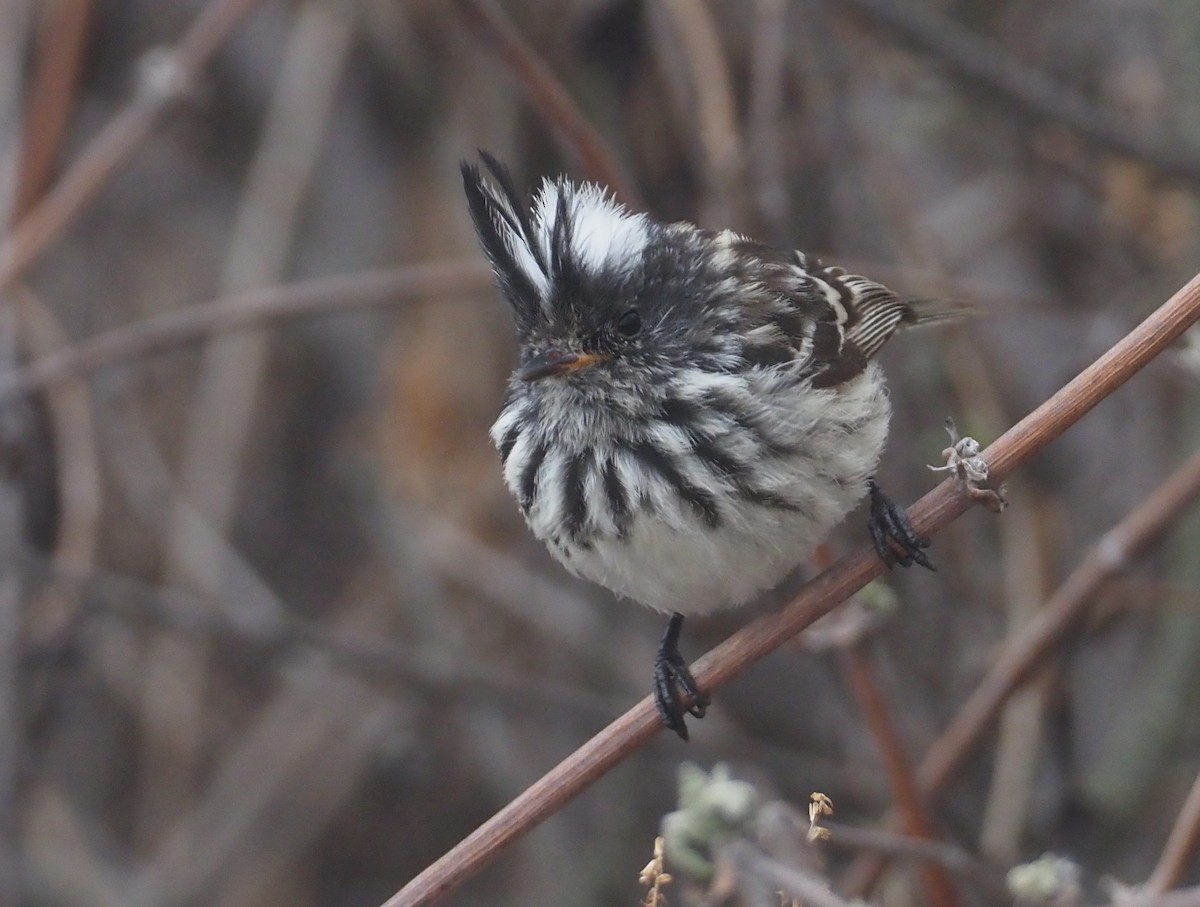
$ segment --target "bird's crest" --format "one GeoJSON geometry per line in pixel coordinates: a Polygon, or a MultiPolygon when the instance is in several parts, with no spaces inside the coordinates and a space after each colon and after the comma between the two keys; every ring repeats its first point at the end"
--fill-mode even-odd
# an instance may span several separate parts
{"type": "Polygon", "coordinates": [[[532,200],[518,191],[509,170],[487,152],[479,152],[491,179],[485,178],[477,166],[465,161],[461,166],[470,212],[480,239],[505,294],[513,308],[519,330],[525,332],[539,319],[552,317],[562,289],[576,284],[583,275],[628,271],[639,263],[650,232],[646,216],[629,212],[602,187],[591,183],[576,184],[564,178],[545,179],[532,200]]]}

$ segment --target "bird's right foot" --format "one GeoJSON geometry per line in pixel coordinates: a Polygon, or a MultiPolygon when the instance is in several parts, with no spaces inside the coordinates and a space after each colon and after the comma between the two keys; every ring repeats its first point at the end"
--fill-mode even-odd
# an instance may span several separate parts
{"type": "Polygon", "coordinates": [[[689,714],[698,719],[703,718],[710,701],[700,690],[686,663],[679,652],[678,643],[683,621],[683,614],[673,613],[655,658],[653,692],[655,704],[665,725],[686,741],[689,736],[684,716],[689,714]]]}
{"type": "Polygon", "coordinates": [[[923,550],[929,546],[929,541],[916,533],[903,510],[885,494],[872,478],[868,483],[870,495],[870,514],[868,526],[876,552],[890,570],[894,563],[906,567],[916,563],[930,570],[936,569],[923,550]]]}

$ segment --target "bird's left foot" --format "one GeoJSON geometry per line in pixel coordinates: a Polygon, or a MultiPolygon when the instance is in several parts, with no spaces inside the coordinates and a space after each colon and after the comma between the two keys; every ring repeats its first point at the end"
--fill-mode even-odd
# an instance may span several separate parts
{"type": "Polygon", "coordinates": [[[710,701],[700,690],[686,663],[679,652],[678,643],[683,621],[683,614],[673,613],[655,658],[653,691],[654,701],[665,725],[686,741],[689,737],[684,715],[689,714],[698,719],[703,718],[710,701]]]}
{"type": "Polygon", "coordinates": [[[931,570],[936,569],[923,551],[930,542],[918,535],[910,523],[903,509],[897,506],[879,487],[872,478],[868,483],[870,495],[870,514],[868,526],[876,552],[889,569],[895,564],[908,567],[915,563],[931,570]]]}

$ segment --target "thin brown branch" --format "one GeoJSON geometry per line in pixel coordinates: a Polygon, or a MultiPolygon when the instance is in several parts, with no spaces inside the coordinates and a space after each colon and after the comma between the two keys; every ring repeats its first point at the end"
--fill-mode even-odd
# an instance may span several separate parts
{"type": "Polygon", "coordinates": [[[1189,862],[1200,841],[1200,775],[1194,783],[1176,820],[1163,851],[1143,890],[1150,894],[1163,894],[1174,886],[1188,869],[1189,862]]]}
{"type": "Polygon", "coordinates": [[[1131,130],[1111,114],[1095,106],[1024,63],[998,50],[994,43],[978,37],[950,18],[909,4],[899,4],[891,0],[839,0],[864,15],[910,45],[933,56],[966,85],[984,90],[1031,117],[1051,124],[1066,126],[1083,138],[1108,151],[1143,162],[1165,176],[1193,183],[1200,181],[1200,150],[1176,150],[1177,143],[1152,141],[1131,130]]]}
{"type": "MultiPolygon", "coordinates": [[[[889,707],[876,681],[871,663],[861,641],[841,648],[842,662],[864,720],[873,737],[885,767],[893,799],[902,818],[902,825],[906,835],[916,839],[933,840],[937,837],[926,806],[916,784],[910,761],[891,719],[889,707]]],[[[934,907],[949,907],[960,903],[955,888],[941,866],[927,861],[921,861],[920,872],[928,903],[934,907]]]]}
{"type": "Polygon", "coordinates": [[[21,142],[18,184],[12,219],[18,223],[43,194],[55,165],[75,98],[92,0],[59,0],[51,6],[40,41],[36,61],[30,82],[21,142]]]}
{"type": "Polygon", "coordinates": [[[479,260],[452,260],[310,280],[240,293],[214,301],[187,306],[124,325],[39,358],[25,366],[0,375],[0,401],[16,395],[40,390],[108,367],[203,340],[213,335],[249,329],[268,321],[342,312],[391,304],[408,297],[464,293],[487,286],[492,278],[487,265],[479,260]]]}
{"type": "Polygon", "coordinates": [[[640,195],[601,135],[581,112],[569,93],[547,63],[527,41],[504,11],[492,0],[456,0],[455,4],[469,30],[481,45],[496,55],[517,79],[531,104],[558,134],[587,176],[610,188],[624,203],[639,209],[644,207],[640,195]]]}
{"type": "MultiPolygon", "coordinates": [[[[1012,696],[1084,617],[1102,585],[1127,565],[1129,561],[1161,535],[1200,495],[1200,452],[1196,453],[1174,472],[1156,490],[1107,533],[1024,628],[1011,637],[981,681],[940,736],[932,744],[916,772],[919,784],[925,796],[933,796],[948,784],[1012,696]]],[[[884,858],[873,855],[860,859],[846,871],[844,888],[858,895],[870,888],[886,865],[884,858]]]]}
{"type": "Polygon", "coordinates": [[[694,0],[662,0],[653,9],[662,10],[668,20],[672,40],[678,44],[678,59],[682,62],[690,88],[690,108],[684,120],[694,122],[697,161],[705,183],[701,223],[728,224],[740,221],[742,150],[742,143],[737,124],[736,105],[728,58],[720,39],[720,30],[705,5],[694,0]]]}
{"type": "Polygon", "coordinates": [[[931,794],[944,789],[1008,698],[1080,621],[1101,585],[1163,533],[1185,509],[1200,497],[1200,451],[1194,454],[1138,506],[1105,535],[1025,628],[1011,639],[945,731],[930,748],[917,773],[922,789],[931,794]]]}
{"type": "MultiPolygon", "coordinates": [[[[494,860],[499,853],[563,806],[661,731],[661,722],[648,696],[578,749],[388,900],[383,907],[415,907],[436,902],[494,860]]],[[[997,482],[1037,454],[1160,353],[1200,318],[1200,278],[1199,274],[1117,344],[983,452],[997,482]]],[[[845,557],[811,581],[783,610],[757,619],[694,664],[694,674],[704,691],[715,691],[827,613],[883,571],[883,565],[870,549],[864,547],[845,557]]],[[[909,518],[919,533],[931,537],[968,509],[971,500],[949,479],[923,497],[909,510],[909,518]]]]}
{"type": "Polygon", "coordinates": [[[0,244],[0,293],[6,290],[62,234],[99,192],[115,172],[127,162],[150,134],[162,113],[197,77],[217,48],[236,26],[262,0],[213,0],[199,15],[173,50],[155,58],[156,67],[147,67],[132,100],[108,122],[54,187],[29,211],[0,244]]]}

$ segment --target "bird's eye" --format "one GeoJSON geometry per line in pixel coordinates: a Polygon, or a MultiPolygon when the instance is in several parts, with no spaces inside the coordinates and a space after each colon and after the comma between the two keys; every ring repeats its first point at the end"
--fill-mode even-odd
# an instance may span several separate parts
{"type": "Polygon", "coordinates": [[[617,329],[622,334],[630,337],[635,335],[640,331],[642,324],[641,318],[636,309],[630,309],[621,315],[617,322],[617,329]]]}

